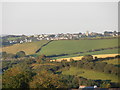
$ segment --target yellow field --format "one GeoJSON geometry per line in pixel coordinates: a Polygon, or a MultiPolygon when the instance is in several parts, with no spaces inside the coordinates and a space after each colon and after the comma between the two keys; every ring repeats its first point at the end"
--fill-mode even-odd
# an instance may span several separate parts
{"type": "MultiPolygon", "coordinates": [[[[99,55],[93,55],[93,57],[102,58],[111,57],[115,57],[116,55],[120,55],[118,54],[101,54],[99,55]]],[[[78,56],[80,57],[75,57],[63,58],[57,59],[55,60],[57,61],[60,62],[63,60],[71,61],[70,60],[70,59],[79,60],[81,60],[83,56],[78,56]]],[[[54,59],[50,61],[55,61],[54,59]]]]}
{"type": "Polygon", "coordinates": [[[7,53],[11,53],[15,54],[19,51],[24,51],[27,55],[32,54],[34,54],[36,51],[37,50],[44,44],[48,42],[49,41],[44,40],[42,41],[31,42],[20,44],[14,44],[14,45],[1,48],[0,49],[2,49],[2,51],[6,51],[7,53]]]}

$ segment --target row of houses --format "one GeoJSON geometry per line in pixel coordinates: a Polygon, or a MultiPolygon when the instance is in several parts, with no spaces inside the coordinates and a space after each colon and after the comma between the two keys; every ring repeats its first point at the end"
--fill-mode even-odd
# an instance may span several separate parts
{"type": "Polygon", "coordinates": [[[33,35],[33,37],[35,37],[39,40],[63,40],[74,39],[78,39],[86,37],[101,37],[112,36],[116,36],[120,35],[120,33],[115,31],[113,32],[105,31],[102,35],[102,33],[91,32],[87,31],[86,33],[75,33],[73,34],[69,33],[63,34],[65,33],[55,34],[45,34],[37,35],[33,35]]]}
{"type": "Polygon", "coordinates": [[[7,42],[11,43],[9,44],[16,43],[22,43],[35,41],[46,40],[69,40],[73,39],[74,40],[86,37],[100,37],[113,36],[114,37],[115,36],[119,36],[120,34],[120,33],[115,31],[113,32],[105,31],[102,35],[102,33],[91,32],[87,31],[86,33],[72,33],[74,34],[69,33],[63,34],[65,33],[51,34],[43,34],[33,35],[25,36],[27,35],[22,35],[20,36],[21,38],[13,40],[8,40],[7,42]]]}
{"type": "MultiPolygon", "coordinates": [[[[27,37],[19,39],[11,40],[6,41],[10,43],[10,44],[15,43],[23,43],[28,42],[32,42],[34,40],[31,38],[25,38],[27,37]]],[[[36,40],[37,40],[37,39],[36,38],[36,40]]]]}

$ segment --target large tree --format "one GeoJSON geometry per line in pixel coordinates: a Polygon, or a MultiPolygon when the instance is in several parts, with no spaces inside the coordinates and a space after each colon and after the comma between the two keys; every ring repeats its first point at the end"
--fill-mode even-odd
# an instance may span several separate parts
{"type": "Polygon", "coordinates": [[[25,52],[24,51],[20,51],[16,53],[16,58],[18,58],[26,56],[25,52]]]}
{"type": "Polygon", "coordinates": [[[58,75],[56,74],[49,73],[46,71],[40,71],[42,72],[38,72],[37,75],[34,76],[32,81],[29,83],[31,89],[32,88],[64,88],[65,86],[63,83],[63,81],[62,83],[58,75]]]}
{"type": "Polygon", "coordinates": [[[29,83],[29,79],[30,81],[32,77],[32,73],[27,65],[17,65],[5,71],[2,78],[2,87],[5,88],[29,88],[28,81],[29,83]]]}

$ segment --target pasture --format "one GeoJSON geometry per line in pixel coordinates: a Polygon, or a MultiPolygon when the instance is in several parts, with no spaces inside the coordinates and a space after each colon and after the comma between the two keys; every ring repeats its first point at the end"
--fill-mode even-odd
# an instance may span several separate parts
{"type": "Polygon", "coordinates": [[[10,37],[6,40],[16,40],[22,38],[20,37],[10,37]]]}
{"type": "MultiPolygon", "coordinates": [[[[112,54],[110,55],[114,54],[118,54],[118,49],[111,49],[109,50],[105,50],[101,51],[91,52],[79,54],[72,54],[64,56],[57,57],[53,57],[53,59],[66,58],[78,57],[86,55],[102,55],[102,57],[104,53],[106,55],[107,54],[112,54]]],[[[105,57],[106,57],[107,56],[105,56],[105,57]]]]}
{"type": "Polygon", "coordinates": [[[113,59],[101,61],[103,62],[107,62],[109,64],[120,65],[120,58],[118,59],[113,59]]]}
{"type": "Polygon", "coordinates": [[[41,40],[43,41],[29,42],[21,44],[15,44],[11,46],[4,47],[3,46],[2,51],[7,51],[5,52],[10,53],[17,54],[15,53],[19,51],[23,51],[28,55],[33,54],[43,45],[49,41],[46,40],[41,40]]]}
{"type": "Polygon", "coordinates": [[[113,82],[118,82],[118,77],[117,76],[104,73],[91,70],[88,70],[80,68],[81,69],[74,67],[72,67],[68,70],[64,70],[63,69],[62,74],[67,75],[73,75],[82,76],[82,77],[94,80],[102,79],[100,80],[111,80],[113,82]]]}
{"type": "MultiPolygon", "coordinates": [[[[85,52],[87,55],[87,53],[96,54],[100,54],[98,53],[103,54],[116,53],[119,51],[111,49],[111,50],[96,51],[94,52],[87,52],[85,51],[91,50],[105,48],[113,47],[118,46],[118,39],[99,39],[97,40],[63,40],[53,41],[44,47],[42,48],[40,52],[37,53],[39,54],[52,55],[67,54],[71,54],[79,52],[85,52]]],[[[83,54],[85,53],[81,53],[81,55],[83,54]]]]}
{"type": "Polygon", "coordinates": [[[14,44],[14,45],[1,48],[3,50],[1,51],[6,51],[8,53],[12,53],[14,54],[19,51],[26,51],[24,52],[28,55],[34,54],[35,55],[39,55],[44,54],[48,56],[53,55],[67,54],[69,55],[61,56],[58,57],[57,55],[57,58],[61,58],[72,57],[81,56],[89,54],[93,55],[102,54],[114,54],[118,53],[118,49],[114,48],[116,49],[99,50],[101,51],[87,52],[87,51],[96,49],[107,48],[114,47],[118,46],[118,39],[116,38],[114,39],[105,39],[89,40],[61,40],[53,41],[49,43],[45,46],[44,45],[38,53],[35,53],[40,47],[48,42],[47,40],[43,40],[39,41],[26,43],[20,44],[14,44]],[[79,54],[78,54],[79,52],[83,52],[79,54]]]}

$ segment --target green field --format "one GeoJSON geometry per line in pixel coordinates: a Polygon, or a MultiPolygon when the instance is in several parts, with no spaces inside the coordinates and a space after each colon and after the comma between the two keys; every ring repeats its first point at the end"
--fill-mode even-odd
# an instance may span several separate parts
{"type": "Polygon", "coordinates": [[[82,68],[79,69],[75,67],[72,67],[68,70],[63,70],[62,74],[67,75],[76,75],[81,76],[85,78],[96,80],[100,79],[103,80],[111,80],[113,82],[118,82],[118,77],[117,76],[104,73],[91,70],[82,69],[82,68]]]}
{"type": "Polygon", "coordinates": [[[109,64],[120,65],[120,59],[112,59],[108,60],[101,61],[103,62],[107,62],[109,64]]]}
{"type": "Polygon", "coordinates": [[[43,45],[48,42],[47,40],[43,40],[41,41],[31,42],[20,44],[15,44],[11,46],[5,47],[2,48],[2,51],[5,51],[9,53],[14,53],[14,54],[19,51],[25,51],[25,53],[29,55],[29,54],[33,54],[43,45]]]}
{"type": "Polygon", "coordinates": [[[16,40],[22,38],[20,37],[11,37],[6,40],[16,40]]]}
{"type": "Polygon", "coordinates": [[[52,58],[55,59],[64,58],[75,57],[80,56],[89,55],[87,54],[93,55],[106,54],[117,54],[118,53],[118,49],[113,49],[109,50],[106,50],[93,52],[86,53],[78,54],[72,54],[64,56],[56,57],[52,58]]]}
{"type": "MultiPolygon", "coordinates": [[[[70,54],[78,52],[84,52],[90,50],[104,48],[113,47],[118,46],[118,39],[99,39],[97,40],[63,40],[53,41],[46,46],[42,48],[42,49],[38,54],[53,55],[66,54],[70,54]]],[[[106,54],[111,53],[116,53],[119,51],[115,50],[103,50],[105,51],[94,52],[90,52],[93,54],[97,54],[102,53],[100,54],[106,53],[104,54],[108,53],[106,54]]]]}
{"type": "MultiPolygon", "coordinates": [[[[37,54],[38,55],[42,54],[49,55],[56,55],[65,54],[69,54],[68,56],[64,56],[64,57],[79,56],[85,55],[88,54],[94,55],[99,54],[113,54],[118,53],[118,49],[112,49],[99,51],[91,52],[87,52],[85,51],[91,50],[105,48],[113,47],[118,46],[118,40],[117,38],[115,39],[105,39],[89,40],[63,40],[53,41],[51,42],[47,45],[43,47],[42,48],[37,54]],[[74,54],[72,53],[76,53],[79,52],[85,52],[81,54],[74,54]]],[[[40,41],[33,42],[29,43],[17,44],[11,46],[3,47],[2,50],[7,52],[10,53],[14,53],[14,54],[19,51],[25,51],[27,55],[34,54],[35,54],[35,50],[36,51],[43,45],[49,41],[45,40],[42,40],[40,41]]]]}

